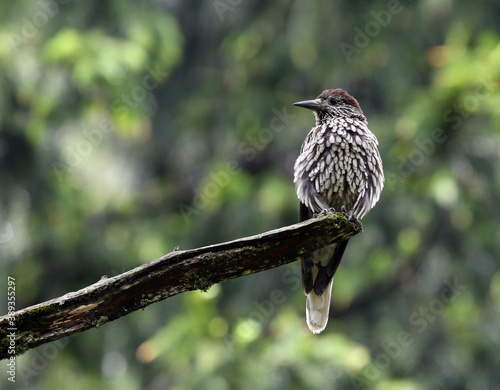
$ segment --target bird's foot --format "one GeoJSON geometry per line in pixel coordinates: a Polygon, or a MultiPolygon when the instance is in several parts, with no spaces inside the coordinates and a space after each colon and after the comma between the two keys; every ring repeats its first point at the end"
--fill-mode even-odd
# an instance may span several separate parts
{"type": "Polygon", "coordinates": [[[348,216],[348,221],[351,222],[351,221],[357,223],[355,222],[359,222],[359,221],[357,217],[353,215],[353,211],[351,209],[349,212],[344,204],[341,208],[341,212],[344,213],[346,213],[348,216]]]}
{"type": "Polygon", "coordinates": [[[358,218],[354,215],[353,214],[352,209],[350,212],[349,210],[348,216],[348,220],[349,222],[353,222],[355,223],[359,222],[358,218]]]}
{"type": "Polygon", "coordinates": [[[313,213],[313,217],[316,218],[327,215],[331,213],[337,212],[336,211],[332,206],[331,208],[325,209],[318,213],[313,213]]]}

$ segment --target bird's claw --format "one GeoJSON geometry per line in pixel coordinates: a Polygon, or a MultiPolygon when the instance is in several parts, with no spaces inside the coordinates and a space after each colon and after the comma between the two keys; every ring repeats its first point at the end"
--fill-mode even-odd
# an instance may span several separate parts
{"type": "Polygon", "coordinates": [[[330,213],[333,213],[337,211],[332,207],[331,208],[325,209],[318,213],[313,213],[313,217],[316,218],[327,215],[330,213]]]}
{"type": "Polygon", "coordinates": [[[342,213],[346,213],[348,217],[348,221],[351,222],[357,222],[359,221],[357,217],[354,215],[352,210],[348,211],[345,205],[342,205],[341,210],[342,213]]]}

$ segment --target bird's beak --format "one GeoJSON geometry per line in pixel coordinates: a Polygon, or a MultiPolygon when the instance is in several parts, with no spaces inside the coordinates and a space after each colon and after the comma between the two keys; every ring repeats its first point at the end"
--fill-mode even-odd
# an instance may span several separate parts
{"type": "Polygon", "coordinates": [[[297,106],[317,111],[320,111],[324,109],[323,103],[320,99],[317,99],[313,100],[309,100],[293,103],[294,106],[297,106]]]}

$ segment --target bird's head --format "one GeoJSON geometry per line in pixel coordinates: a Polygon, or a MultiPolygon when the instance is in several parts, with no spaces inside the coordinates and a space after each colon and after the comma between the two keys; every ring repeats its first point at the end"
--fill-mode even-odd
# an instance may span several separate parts
{"type": "Polygon", "coordinates": [[[357,100],[342,89],[330,89],[323,91],[315,100],[309,100],[293,103],[293,105],[313,110],[318,121],[331,117],[339,116],[356,117],[362,117],[363,113],[357,100]]]}

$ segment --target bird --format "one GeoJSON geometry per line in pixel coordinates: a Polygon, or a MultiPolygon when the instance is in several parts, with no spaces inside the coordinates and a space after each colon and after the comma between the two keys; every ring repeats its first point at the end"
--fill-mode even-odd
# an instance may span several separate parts
{"type": "MultiPolygon", "coordinates": [[[[367,120],[357,100],[343,89],[326,89],[316,99],[297,102],[292,105],[313,110],[316,122],[302,144],[299,155],[294,165],[294,180],[297,196],[300,202],[299,211],[299,220],[303,221],[331,211],[347,211],[349,218],[360,220],[372,209],[379,200],[384,184],[384,177],[382,161],[378,148],[378,139],[369,129],[367,120]]],[[[349,240],[345,240],[319,249],[310,255],[301,258],[302,285],[306,298],[306,322],[312,333],[317,334],[324,330],[328,322],[333,280],[349,240]]]]}

